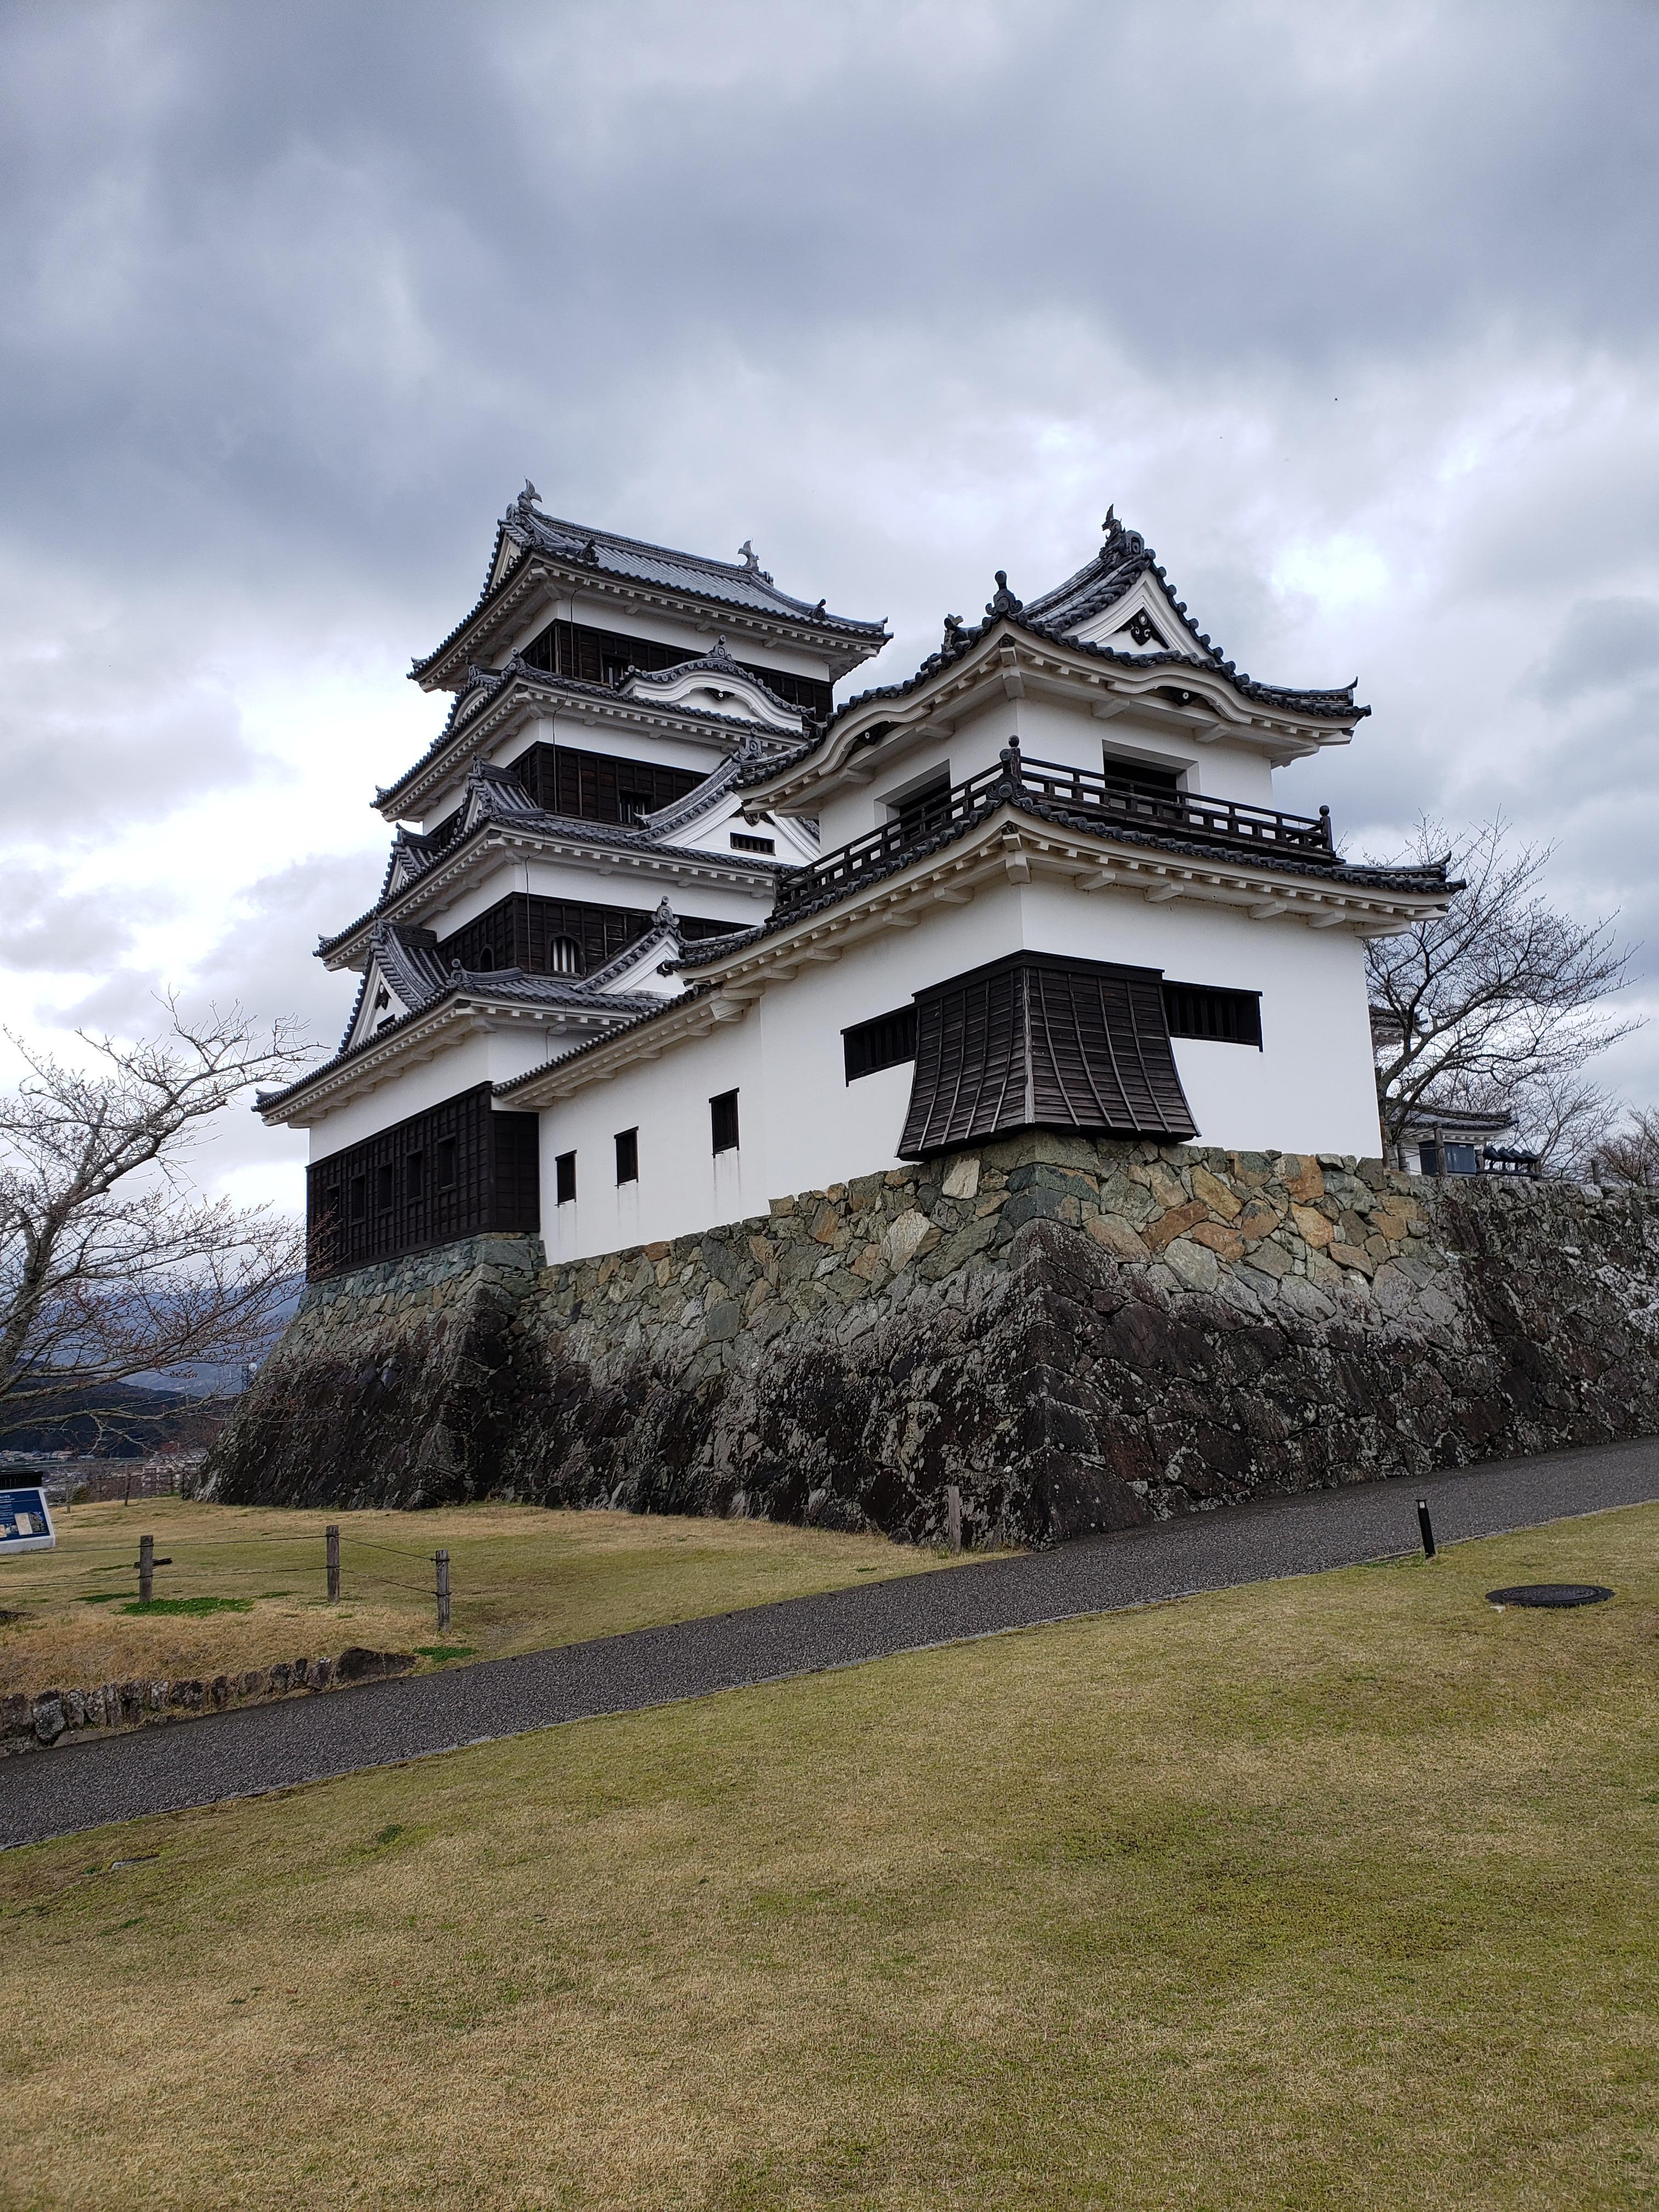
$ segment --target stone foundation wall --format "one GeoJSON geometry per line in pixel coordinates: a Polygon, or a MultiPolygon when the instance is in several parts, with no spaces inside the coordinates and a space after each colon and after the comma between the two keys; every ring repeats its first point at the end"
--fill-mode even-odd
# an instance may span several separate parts
{"type": "Polygon", "coordinates": [[[769,1217],[590,1261],[548,1267],[530,1241],[488,1240],[314,1290],[209,1464],[208,1487],[228,1498],[412,1504],[486,1494],[653,1510],[763,1514],[927,1539],[942,1529],[946,1484],[962,1487],[969,1532],[1035,1543],[1232,1500],[1659,1431],[1659,1201],[1492,1177],[1427,1183],[1355,1161],[1029,1136],[774,1204],[769,1217]]]}

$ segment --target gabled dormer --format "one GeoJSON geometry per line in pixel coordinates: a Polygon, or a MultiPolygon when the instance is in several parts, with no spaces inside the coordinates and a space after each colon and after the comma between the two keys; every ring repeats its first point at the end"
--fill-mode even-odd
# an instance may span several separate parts
{"type": "Polygon", "coordinates": [[[785,738],[804,738],[808,720],[801,708],[785,700],[754,672],[741,666],[731,655],[723,634],[709,653],[657,672],[630,671],[617,688],[622,697],[659,708],[672,707],[720,716],[739,718],[785,738]]]}

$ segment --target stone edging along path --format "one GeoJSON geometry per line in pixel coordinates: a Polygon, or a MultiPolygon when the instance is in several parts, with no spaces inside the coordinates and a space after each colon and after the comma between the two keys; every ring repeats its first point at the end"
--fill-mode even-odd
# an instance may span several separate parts
{"type": "Polygon", "coordinates": [[[347,1696],[286,1699],[204,1717],[191,1728],[142,1728],[0,1768],[0,1849],[349,1773],[576,1720],[599,1718],[1082,1616],[1401,1555],[1417,1547],[1415,1498],[1427,1498],[1441,1542],[1450,1543],[1659,1499],[1659,1438],[1439,1474],[1419,1482],[1372,1482],[1180,1518],[1116,1535],[891,1581],[363,1687],[347,1696]]]}
{"type": "Polygon", "coordinates": [[[400,1675],[416,1667],[416,1655],[351,1646],[335,1656],[320,1656],[204,1679],[111,1681],[86,1689],[50,1687],[33,1696],[18,1692],[0,1699],[0,1758],[52,1747],[67,1734],[82,1730],[98,1737],[158,1720],[210,1713],[305,1692],[316,1692],[400,1675]]]}

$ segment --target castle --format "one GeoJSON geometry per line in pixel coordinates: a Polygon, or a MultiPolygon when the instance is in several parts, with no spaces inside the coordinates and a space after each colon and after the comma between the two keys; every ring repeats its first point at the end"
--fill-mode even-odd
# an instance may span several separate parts
{"type": "Polygon", "coordinates": [[[1099,551],[1066,581],[1023,603],[1002,575],[979,621],[946,616],[940,645],[908,679],[834,702],[833,688],[888,641],[884,623],[843,617],[780,590],[749,546],[724,562],[555,520],[528,484],[499,523],[480,599],[411,674],[451,704],[431,746],[374,802],[395,830],[374,905],[318,946],[319,958],[362,979],[339,1051],[258,1108],[268,1122],[308,1128],[309,1274],[319,1281],[483,1235],[538,1236],[550,1261],[574,1261],[766,1214],[772,1201],[1030,1130],[1301,1154],[1375,1155],[1379,1147],[1362,943],[1445,907],[1444,869],[1362,867],[1341,857],[1330,820],[1275,809],[1273,769],[1350,739],[1364,714],[1352,690],[1276,688],[1242,674],[1197,627],[1141,537],[1109,516],[1099,551]]]}

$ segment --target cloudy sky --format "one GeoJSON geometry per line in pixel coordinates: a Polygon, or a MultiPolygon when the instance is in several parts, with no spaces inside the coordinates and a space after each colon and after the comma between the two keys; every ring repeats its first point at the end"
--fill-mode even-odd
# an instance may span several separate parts
{"type": "MultiPolygon", "coordinates": [[[[496,514],[529,475],[552,513],[728,556],[748,537],[784,588],[894,627],[876,681],[908,673],[949,610],[976,615],[997,566],[1029,597],[1091,556],[1108,501],[1151,540],[1203,627],[1251,673],[1293,684],[1358,680],[1374,711],[1350,751],[1286,773],[1281,804],[1331,806],[1350,850],[1388,851],[1425,811],[1460,828],[1502,808],[1520,836],[1558,840],[1553,894],[1644,940],[1640,1010],[1659,1013],[1659,11],[1649,5],[1184,4],[788,0],[410,0],[193,5],[0,0],[0,406],[5,998],[12,1024],[37,1035],[144,1025],[159,984],[303,1016],[331,1049],[350,995],[308,949],[371,900],[386,847],[367,799],[426,745],[441,713],[404,674],[477,595],[496,514]]],[[[237,1115],[212,1157],[240,1194],[296,1199],[302,1143],[237,1115]]],[[[1605,1064],[1630,1097],[1659,1103],[1659,1020],[1605,1064]]]]}

